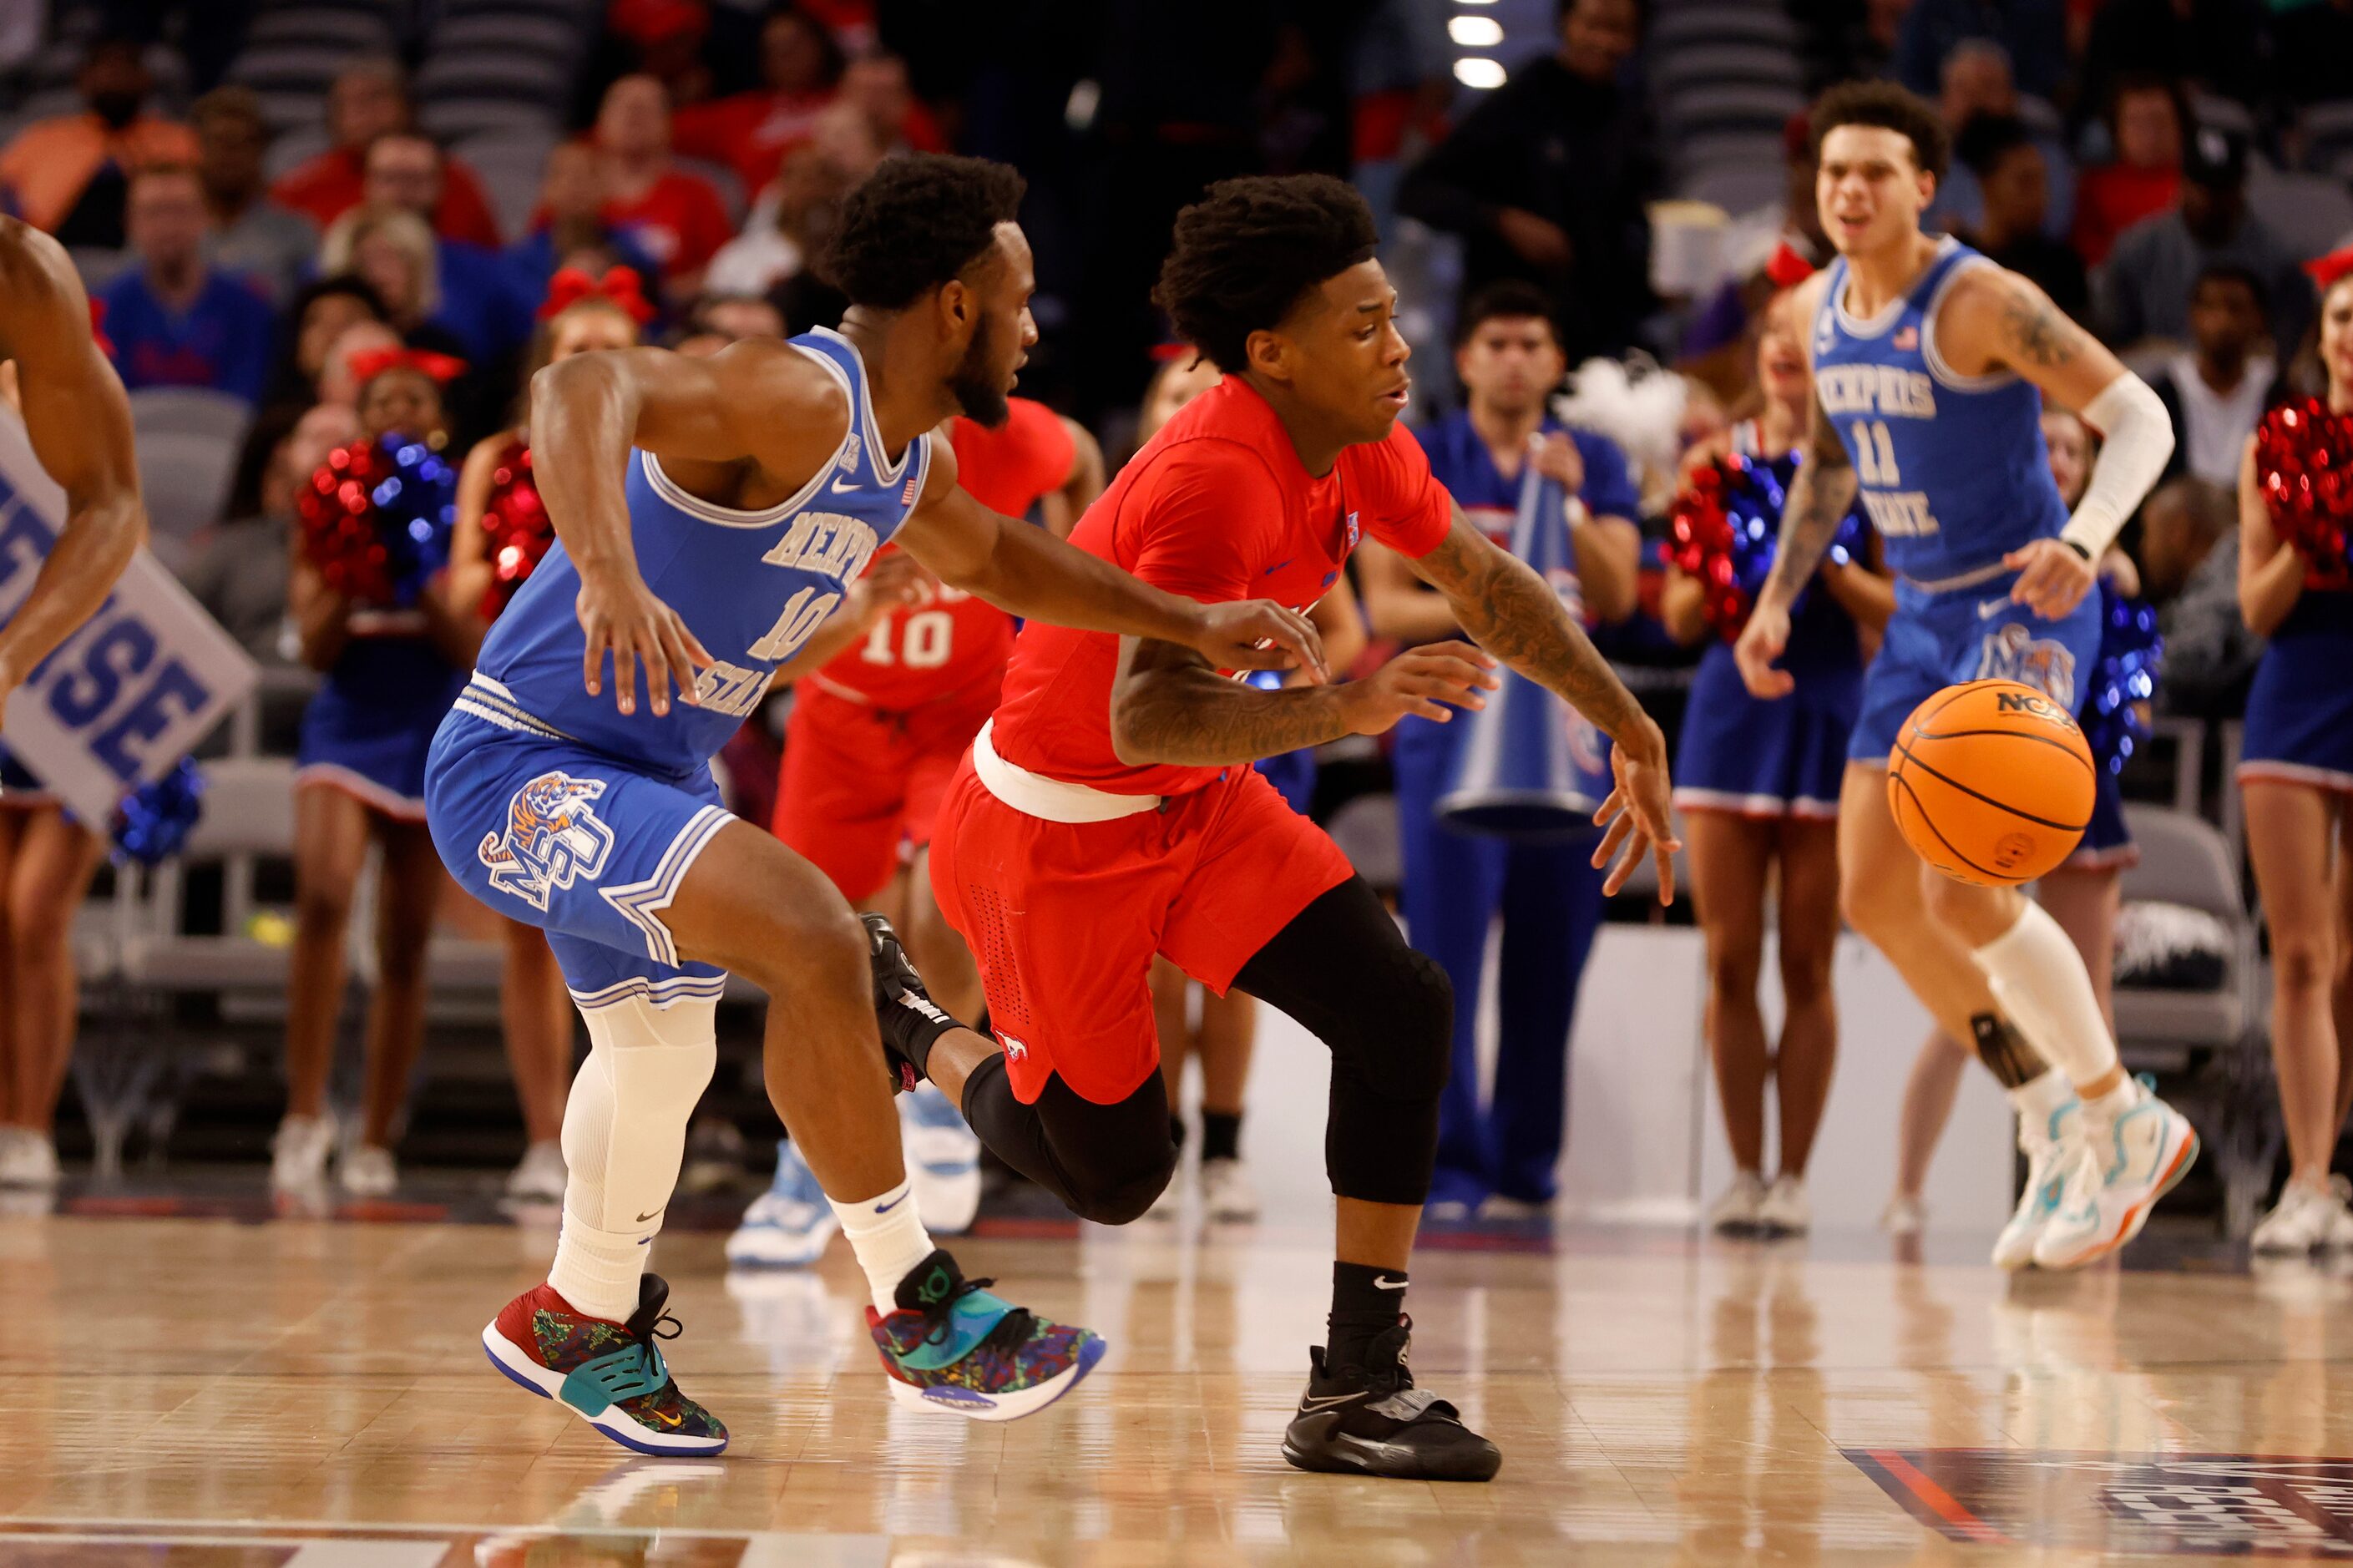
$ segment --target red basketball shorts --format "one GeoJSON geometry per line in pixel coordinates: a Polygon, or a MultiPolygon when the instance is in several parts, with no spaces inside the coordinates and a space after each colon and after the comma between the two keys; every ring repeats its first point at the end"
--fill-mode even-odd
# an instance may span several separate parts
{"type": "Polygon", "coordinates": [[[901,862],[902,844],[929,844],[943,798],[975,736],[997,703],[1000,682],[992,679],[917,709],[897,711],[878,709],[830,691],[812,679],[802,682],[786,726],[785,751],[773,830],[784,843],[824,871],[850,903],[868,902],[886,888],[901,862]]]}
{"type": "Polygon", "coordinates": [[[1009,1079],[1018,1100],[1033,1103],[1052,1074],[1093,1103],[1120,1101],[1158,1069],[1159,1053],[1148,980],[1155,952],[1220,994],[1261,948],[1312,902],[1355,873],[1340,849],[1253,768],[1236,767],[1213,784],[1143,811],[1094,821],[1050,820],[1039,808],[1068,815],[1116,807],[1117,798],[992,764],[993,790],[969,758],[955,774],[937,821],[930,868],[937,903],[978,960],[993,1025],[1007,1054],[1009,1079]]]}

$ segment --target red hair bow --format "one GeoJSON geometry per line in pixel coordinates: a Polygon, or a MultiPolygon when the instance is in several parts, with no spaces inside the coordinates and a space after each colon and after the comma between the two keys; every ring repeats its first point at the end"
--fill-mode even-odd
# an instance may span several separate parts
{"type": "Polygon", "coordinates": [[[554,273],[546,298],[537,311],[538,320],[548,321],[584,300],[601,300],[622,310],[641,327],[652,320],[656,312],[644,295],[640,277],[635,268],[624,265],[610,268],[599,280],[579,268],[565,267],[554,273]]]}
{"type": "Polygon", "coordinates": [[[465,373],[468,364],[463,360],[428,351],[396,348],[382,348],[352,354],[347,363],[354,379],[362,384],[393,369],[411,369],[420,372],[437,383],[446,383],[465,373]]]}
{"type": "Polygon", "coordinates": [[[2313,280],[2317,290],[2325,293],[2342,279],[2353,275],[2353,245],[2348,245],[2329,254],[2306,263],[2304,269],[2313,280]]]}
{"type": "Polygon", "coordinates": [[[1778,289],[1793,288],[1813,275],[1817,269],[1814,264],[1796,250],[1787,240],[1782,240],[1766,263],[1764,275],[1778,289]]]}

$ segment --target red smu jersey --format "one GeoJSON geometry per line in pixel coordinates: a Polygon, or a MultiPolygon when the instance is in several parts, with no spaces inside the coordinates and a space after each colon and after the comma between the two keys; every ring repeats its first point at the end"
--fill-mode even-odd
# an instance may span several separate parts
{"type": "MultiPolygon", "coordinates": [[[[884,709],[904,710],[999,677],[1014,640],[1012,617],[983,599],[931,581],[920,603],[894,609],[876,624],[865,639],[829,660],[818,673],[824,681],[884,709]]],[[[1060,488],[1069,477],[1076,449],[1071,437],[1054,412],[1031,399],[1012,398],[1008,424],[994,431],[961,416],[953,421],[950,440],[958,462],[960,486],[985,506],[1009,516],[1022,517],[1046,494],[1060,488]]]]}
{"type": "MultiPolygon", "coordinates": [[[[1209,604],[1266,597],[1303,611],[1327,593],[1360,537],[1368,535],[1412,558],[1441,543],[1451,527],[1451,505],[1413,436],[1400,423],[1385,440],[1347,447],[1328,475],[1308,475],[1276,413],[1244,380],[1229,376],[1181,409],[1127,466],[1076,528],[1071,542],[1166,591],[1209,604]]],[[[993,748],[1008,762],[1045,776],[1119,794],[1177,795],[1205,786],[1224,769],[1120,763],[1110,740],[1110,704],[1119,638],[1034,622],[1016,643],[992,732],[993,748]]]]}

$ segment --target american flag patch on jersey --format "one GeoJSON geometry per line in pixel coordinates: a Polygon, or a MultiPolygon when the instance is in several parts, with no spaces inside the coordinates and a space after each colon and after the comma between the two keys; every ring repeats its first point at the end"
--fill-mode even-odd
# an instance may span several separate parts
{"type": "Polygon", "coordinates": [[[911,475],[902,489],[901,502],[902,506],[912,505],[916,496],[920,480],[920,475],[911,475]]]}
{"type": "Polygon", "coordinates": [[[1895,335],[1892,342],[1893,348],[1899,352],[1908,352],[1918,348],[1919,335],[1916,327],[1907,326],[1895,335]]]}

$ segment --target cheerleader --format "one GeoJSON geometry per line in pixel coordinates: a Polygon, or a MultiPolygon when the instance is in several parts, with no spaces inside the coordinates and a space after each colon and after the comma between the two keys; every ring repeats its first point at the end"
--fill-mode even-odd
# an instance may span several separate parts
{"type": "MultiPolygon", "coordinates": [[[[597,280],[575,268],[557,270],[543,304],[514,421],[470,450],[459,478],[448,599],[458,613],[469,616],[476,645],[554,537],[532,475],[526,420],[529,380],[540,368],[582,353],[635,346],[653,311],[634,269],[615,267],[597,280]]],[[[565,984],[543,931],[499,916],[504,951],[501,993],[503,1037],[526,1131],[527,1151],[505,1185],[511,1198],[559,1203],[567,1174],[560,1137],[575,1047],[575,1012],[565,984]]]]}
{"type": "MultiPolygon", "coordinates": [[[[2114,1032],[2112,981],[2122,872],[2139,858],[2125,816],[2113,753],[2097,756],[2096,790],[2091,821],[2076,851],[2038,883],[2035,897],[2080,952],[2107,1027],[2114,1032]]],[[[1918,1054],[1906,1085],[1899,1120],[1896,1188],[1882,1215],[1882,1226],[1894,1237],[1914,1237],[1925,1226],[1926,1212],[1921,1196],[1933,1154],[1947,1121],[1964,1068],[1976,1057],[1973,1049],[1934,1029],[1918,1054]]],[[[2073,509],[2087,482],[2097,441],[2087,426],[2070,410],[2047,406],[2040,419],[2051,469],[2063,502],[2073,509]]],[[[2099,564],[2100,592],[2107,606],[2137,599],[2141,586],[2137,564],[2123,551],[2111,548],[2099,564]]],[[[2125,731],[2121,721],[2103,725],[2093,719],[2096,696],[2085,702],[2085,723],[2110,745],[2125,731]]],[[[2103,643],[2098,680],[2105,680],[2120,638],[2113,613],[2103,643]]]]}
{"type": "Polygon", "coordinates": [[[105,847],[99,836],[72,818],[34,776],[0,748],[0,1187],[53,1188],[60,1177],[53,1134],[55,1113],[73,1043],[79,1000],[79,979],[71,940],[71,916],[86,896],[105,847]]]}
{"type": "Polygon", "coordinates": [[[2309,268],[2322,293],[2318,335],[2327,394],[2271,411],[2250,439],[2240,469],[2240,605],[2250,629],[2269,639],[2249,695],[2240,769],[2248,847],[2270,936],[2274,984],[2271,1037],[2292,1172],[2277,1205],[2253,1234],[2258,1252],[2294,1252],[2353,1247],[2353,1216],[2328,1167],[2353,1092],[2353,881],[2346,862],[2353,846],[2353,572],[2348,570],[2347,531],[2353,516],[2353,247],[2346,247],[2309,268]]]}
{"type": "MultiPolygon", "coordinates": [[[[272,1185],[291,1192],[317,1187],[336,1137],[325,1096],[344,986],[344,940],[354,893],[372,843],[382,850],[376,931],[377,976],[367,1016],[362,1117],[344,1143],[338,1173],[343,1189],[356,1195],[384,1195],[397,1184],[391,1143],[410,1074],[423,1043],[426,954],[446,876],[427,831],[423,784],[427,749],[470,667],[475,634],[467,616],[452,611],[442,582],[427,582],[408,607],[359,603],[331,584],[336,565],[318,556],[305,524],[293,540],[289,603],[303,660],[326,676],[301,724],[294,802],[296,920],[288,1007],[288,1111],[273,1142],[272,1185]]],[[[387,435],[437,448],[447,437],[440,383],[461,367],[440,355],[385,349],[354,364],[362,382],[357,408],[364,444],[336,453],[385,453],[387,435]]],[[[438,462],[408,477],[447,504],[450,482],[438,462]]],[[[332,483],[323,468],[312,487],[332,483]]]]}
{"type": "MultiPolygon", "coordinates": [[[[1831,974],[1840,921],[1836,816],[1850,731],[1859,711],[1865,652],[1894,608],[1891,584],[1865,563],[1840,552],[1825,558],[1794,617],[1784,665],[1797,679],[1788,699],[1765,701],[1749,695],[1732,659],[1732,625],[1710,625],[1707,587],[1686,571],[1671,569],[1662,605],[1668,631],[1686,646],[1712,637],[1694,681],[1677,752],[1675,803],[1685,817],[1691,880],[1708,958],[1706,1026],[1736,1178],[1705,1215],[1719,1233],[1799,1234],[1810,1225],[1802,1179],[1830,1088],[1838,1035],[1831,974]],[[1777,865],[1779,898],[1774,918],[1785,1019],[1770,1051],[1757,992],[1766,929],[1765,899],[1777,865]],[[1765,1087],[1775,1081],[1778,1130],[1778,1173],[1768,1186],[1763,1175],[1765,1087]]],[[[1721,439],[1694,447],[1688,475],[1731,455],[1788,483],[1814,393],[1789,287],[1805,274],[1799,261],[1764,316],[1757,353],[1763,409],[1721,439]]]]}

